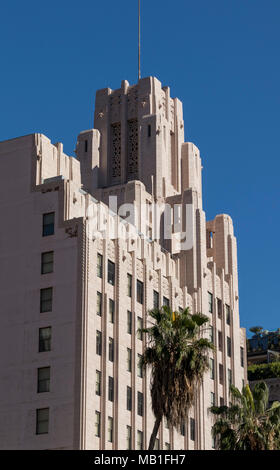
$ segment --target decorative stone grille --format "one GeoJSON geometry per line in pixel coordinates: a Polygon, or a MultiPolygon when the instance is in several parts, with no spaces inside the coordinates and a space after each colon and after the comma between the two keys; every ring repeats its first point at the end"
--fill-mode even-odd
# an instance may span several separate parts
{"type": "Polygon", "coordinates": [[[129,180],[137,179],[138,177],[138,119],[128,120],[128,129],[127,127],[128,135],[128,154],[127,171],[127,175],[129,180]]]}
{"type": "Polygon", "coordinates": [[[120,179],[121,175],[121,124],[119,123],[115,123],[111,125],[111,176],[113,180],[120,179]]]}

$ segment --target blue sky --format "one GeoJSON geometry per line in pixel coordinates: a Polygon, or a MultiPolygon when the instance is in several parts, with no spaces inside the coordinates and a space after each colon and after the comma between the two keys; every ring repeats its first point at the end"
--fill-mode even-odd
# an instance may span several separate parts
{"type": "MultiPolygon", "coordinates": [[[[279,49],[280,45],[280,0],[142,0],[142,76],[154,75],[171,88],[171,95],[183,100],[186,138],[200,148],[203,161],[204,205],[208,220],[218,213],[229,213],[234,221],[238,244],[241,326],[262,325],[266,330],[279,328],[279,235],[280,157],[279,153],[280,73],[279,49]]],[[[62,141],[66,152],[72,156],[76,137],[81,130],[93,127],[93,113],[95,90],[106,87],[118,88],[123,78],[134,84],[137,79],[137,0],[109,1],[69,0],[27,1],[11,0],[1,4],[0,27],[1,84],[0,91],[0,141],[35,132],[45,133],[53,142],[62,141]]]]}

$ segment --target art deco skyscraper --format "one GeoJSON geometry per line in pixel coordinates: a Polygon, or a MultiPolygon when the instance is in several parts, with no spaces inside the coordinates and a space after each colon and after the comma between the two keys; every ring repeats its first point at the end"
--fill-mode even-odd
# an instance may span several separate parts
{"type": "Polygon", "coordinates": [[[211,420],[208,410],[211,404],[228,403],[230,382],[240,388],[247,374],[244,368],[245,332],[239,325],[237,252],[231,217],[222,214],[207,222],[203,208],[200,152],[194,144],[184,141],[184,124],[181,101],[170,98],[170,90],[153,77],[147,77],[132,86],[124,80],[119,90],[103,89],[96,93],[94,128],[80,133],[77,142],[75,159],[64,154],[62,143],[53,144],[43,134],[33,134],[0,143],[0,200],[2,219],[0,234],[0,348],[0,447],[6,449],[128,449],[147,448],[154,420],[150,405],[149,379],[140,368],[139,361],[145,347],[145,340],[136,330],[149,322],[148,310],[167,303],[176,310],[189,306],[192,312],[200,311],[209,316],[209,329],[205,333],[213,338],[216,348],[210,360],[210,369],[196,398],[196,402],[180,432],[161,425],[156,446],[162,449],[212,449],[211,420]],[[98,221],[97,226],[92,226],[93,215],[98,221]]]}

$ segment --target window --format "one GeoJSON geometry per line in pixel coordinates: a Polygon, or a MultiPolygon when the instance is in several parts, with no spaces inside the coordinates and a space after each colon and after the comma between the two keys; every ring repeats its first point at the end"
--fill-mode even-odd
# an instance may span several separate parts
{"type": "Polygon", "coordinates": [[[84,143],[84,152],[87,153],[88,149],[88,140],[85,140],[84,143]]]}
{"type": "Polygon", "coordinates": [[[155,309],[159,309],[159,293],[157,291],[153,290],[153,308],[155,309]]]}
{"type": "Polygon", "coordinates": [[[101,356],[102,352],[102,336],[101,332],[97,330],[96,333],[96,354],[101,356]]]}
{"type": "Polygon", "coordinates": [[[143,372],[142,359],[142,355],[138,354],[137,355],[138,359],[137,364],[137,373],[138,377],[142,378],[143,376],[143,372]]]}
{"type": "Polygon", "coordinates": [[[108,384],[108,400],[112,402],[114,401],[114,381],[113,377],[110,377],[109,375],[108,384]]]}
{"type": "Polygon", "coordinates": [[[228,386],[229,390],[232,384],[232,373],[231,369],[228,369],[228,386]]]}
{"type": "Polygon", "coordinates": [[[143,328],[143,319],[141,317],[137,317],[137,338],[142,341],[143,339],[143,332],[141,331],[143,328]]]}
{"type": "Polygon", "coordinates": [[[224,398],[222,397],[220,397],[220,406],[224,406],[224,398]]]}
{"type": "Polygon", "coordinates": [[[127,293],[128,297],[132,297],[132,276],[131,274],[127,274],[127,293]]]}
{"type": "Polygon", "coordinates": [[[165,450],[170,450],[170,443],[165,442],[165,450]]]}
{"type": "Polygon", "coordinates": [[[114,360],[114,339],[110,337],[109,340],[109,361],[113,362],[114,360]]]}
{"type": "Polygon", "coordinates": [[[216,441],[215,437],[212,437],[212,449],[215,449],[216,447],[216,441]]]}
{"type": "Polygon", "coordinates": [[[44,408],[40,409],[37,409],[36,412],[36,434],[44,434],[48,433],[49,427],[49,408],[44,408]]]}
{"type": "Polygon", "coordinates": [[[224,383],[224,373],[223,364],[219,364],[219,381],[220,385],[223,385],[224,383]]]}
{"type": "Polygon", "coordinates": [[[240,359],[241,367],[244,367],[244,348],[242,347],[240,347],[240,359]]]}
{"type": "Polygon", "coordinates": [[[210,377],[213,381],[214,379],[215,374],[214,369],[214,359],[212,358],[210,358],[210,377]]]}
{"type": "Polygon", "coordinates": [[[108,442],[113,442],[113,419],[112,417],[108,417],[108,442]]]}
{"type": "Polygon", "coordinates": [[[151,137],[151,124],[148,124],[147,129],[147,133],[148,137],[151,137]]]}
{"type": "Polygon", "coordinates": [[[155,439],[154,450],[159,450],[160,448],[160,442],[158,438],[155,439]]]}
{"type": "Polygon", "coordinates": [[[55,214],[56,213],[53,212],[49,213],[43,214],[43,225],[42,236],[49,236],[54,234],[54,220],[55,214]]]}
{"type": "Polygon", "coordinates": [[[41,367],[43,368],[38,368],[37,373],[37,393],[42,393],[51,391],[50,390],[50,367],[41,367]]]}
{"type": "Polygon", "coordinates": [[[195,441],[195,420],[192,418],[190,418],[190,439],[193,441],[195,441]]]}
{"type": "Polygon", "coordinates": [[[163,297],[163,306],[169,306],[169,299],[165,297],[163,297]]]}
{"type": "Polygon", "coordinates": [[[166,429],[170,429],[169,428],[168,422],[166,416],[164,416],[164,425],[166,429]]]}
{"type": "Polygon", "coordinates": [[[96,371],[96,395],[101,396],[101,371],[97,370],[96,371]]]}
{"type": "Polygon", "coordinates": [[[223,351],[223,336],[221,331],[218,331],[218,343],[219,351],[223,351]]]}
{"type": "Polygon", "coordinates": [[[210,400],[211,406],[215,406],[215,393],[211,392],[210,400]]]}
{"type": "Polygon", "coordinates": [[[132,368],[132,350],[129,348],[127,348],[127,371],[131,372],[132,368]]]}
{"type": "Polygon", "coordinates": [[[132,446],[132,431],[131,426],[128,426],[127,424],[126,429],[127,431],[126,436],[127,446],[127,450],[131,450],[132,446]]]}
{"type": "Polygon", "coordinates": [[[227,337],[227,353],[228,357],[231,357],[231,338],[229,337],[227,337]]]}
{"type": "Polygon", "coordinates": [[[209,331],[209,341],[212,343],[214,343],[214,330],[213,326],[210,326],[209,331]]]}
{"type": "Polygon", "coordinates": [[[39,329],[39,352],[43,352],[50,351],[51,349],[51,327],[44,327],[39,329]]]}
{"type": "Polygon", "coordinates": [[[96,437],[100,437],[100,433],[101,415],[99,411],[95,411],[95,435],[96,437]]]}
{"type": "Polygon", "coordinates": [[[185,424],[186,423],[182,422],[180,427],[181,435],[184,436],[185,436],[186,433],[185,424]]]}
{"type": "Polygon", "coordinates": [[[49,288],[45,288],[40,290],[40,312],[43,313],[52,311],[52,306],[53,288],[51,287],[49,288]]]}
{"type": "Polygon", "coordinates": [[[213,313],[213,294],[209,292],[208,293],[208,309],[209,313],[213,313]]]}
{"type": "Polygon", "coordinates": [[[226,322],[229,326],[231,322],[231,314],[230,307],[229,305],[225,305],[226,309],[226,322]]]}
{"type": "Polygon", "coordinates": [[[137,281],[137,302],[140,302],[138,303],[143,304],[143,282],[139,281],[138,279],[137,281]]]}
{"type": "Polygon", "coordinates": [[[109,300],[109,321],[110,323],[114,323],[114,316],[115,308],[115,304],[114,300],[110,299],[109,300]]]}
{"type": "Polygon", "coordinates": [[[52,251],[48,252],[46,252],[41,254],[41,274],[45,274],[53,272],[53,268],[54,252],[52,251]]]}
{"type": "Polygon", "coordinates": [[[217,297],[217,310],[218,318],[221,319],[222,317],[222,303],[221,299],[218,299],[217,297]]]}
{"type": "Polygon", "coordinates": [[[137,402],[138,403],[137,408],[138,415],[142,417],[143,416],[144,402],[143,393],[138,391],[137,396],[138,399],[137,402]]]}
{"type": "Polygon", "coordinates": [[[115,265],[112,261],[108,260],[108,283],[114,286],[115,284],[115,265]]]}
{"type": "Polygon", "coordinates": [[[137,450],[143,450],[143,432],[138,430],[137,433],[137,450]]]}
{"type": "Polygon", "coordinates": [[[102,316],[102,293],[98,292],[97,293],[97,303],[96,312],[98,316],[102,316]]]}
{"type": "Polygon", "coordinates": [[[97,253],[97,277],[102,278],[103,274],[103,256],[101,254],[97,253]]]}
{"type": "Polygon", "coordinates": [[[132,388],[129,386],[127,386],[127,410],[130,411],[132,410],[132,388]]]}
{"type": "Polygon", "coordinates": [[[132,313],[131,311],[127,311],[127,332],[128,334],[132,334],[132,313]]]}

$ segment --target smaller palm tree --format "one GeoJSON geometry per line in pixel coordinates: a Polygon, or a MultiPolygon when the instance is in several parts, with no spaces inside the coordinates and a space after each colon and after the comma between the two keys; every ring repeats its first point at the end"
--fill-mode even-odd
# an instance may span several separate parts
{"type": "Polygon", "coordinates": [[[233,385],[230,390],[233,403],[229,407],[225,406],[217,407],[214,406],[209,409],[217,418],[212,430],[213,435],[220,450],[280,450],[280,402],[274,402],[272,406],[268,409],[268,388],[265,382],[258,382],[252,391],[247,384],[241,392],[233,385]]]}
{"type": "Polygon", "coordinates": [[[169,307],[165,306],[160,309],[152,309],[149,313],[154,322],[152,327],[140,330],[147,335],[147,347],[142,358],[142,364],[144,368],[151,366],[151,390],[152,408],[156,419],[149,445],[149,451],[154,448],[155,441],[162,418],[165,416],[169,425],[179,428],[186,419],[189,408],[194,403],[194,398],[204,374],[208,367],[208,351],[213,348],[212,343],[201,335],[203,325],[209,321],[208,317],[200,313],[191,315],[188,307],[182,312],[173,312],[169,307]]]}

